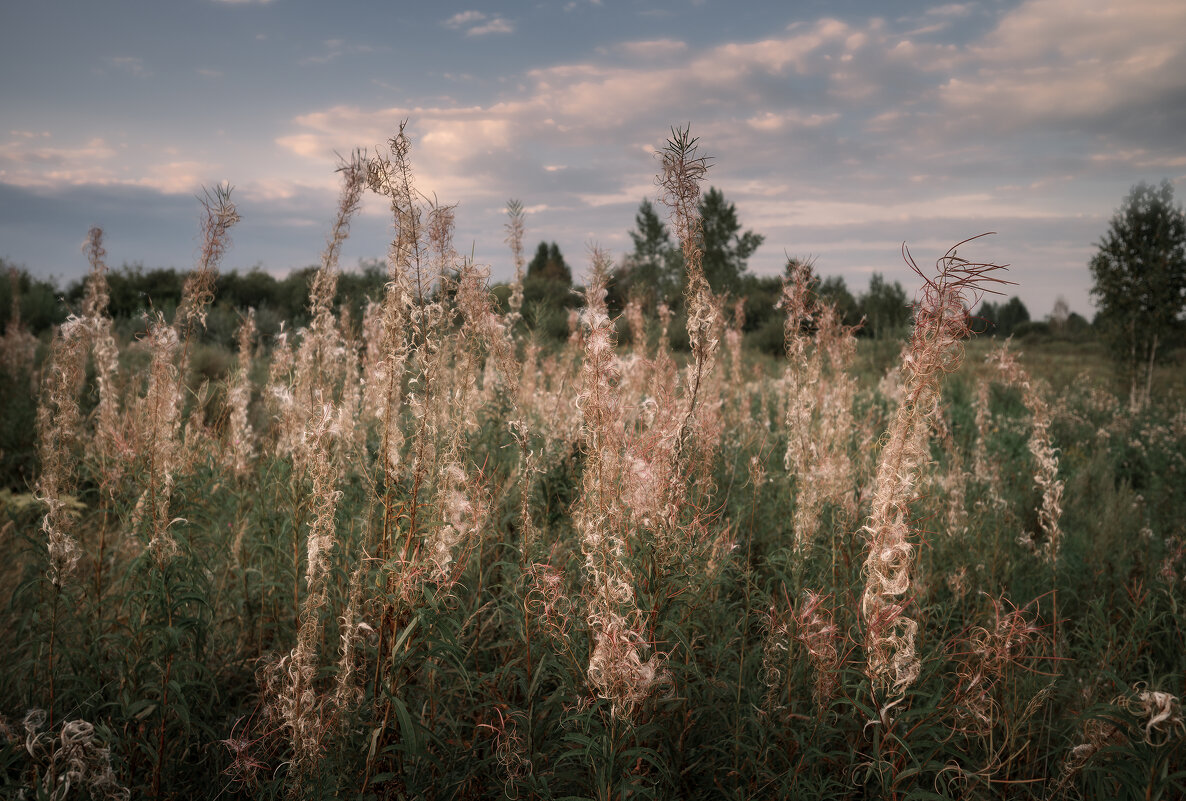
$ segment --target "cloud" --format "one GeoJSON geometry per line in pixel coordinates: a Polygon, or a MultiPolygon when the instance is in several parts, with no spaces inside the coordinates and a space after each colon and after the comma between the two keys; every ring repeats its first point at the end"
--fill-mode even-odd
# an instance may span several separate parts
{"type": "Polygon", "coordinates": [[[166,194],[191,194],[200,190],[203,185],[210,182],[210,177],[213,172],[211,165],[197,161],[170,161],[149,166],[144,175],[132,181],[123,182],[154,189],[166,194]]]}
{"type": "Polygon", "coordinates": [[[449,28],[456,29],[464,28],[467,36],[481,36],[491,34],[505,34],[514,33],[515,25],[498,14],[492,16],[476,10],[467,10],[456,14],[443,21],[443,25],[449,28]]]}
{"type": "Polygon", "coordinates": [[[994,29],[968,49],[963,70],[940,87],[941,102],[967,124],[985,125],[995,130],[1011,130],[1044,123],[1060,123],[1098,132],[1115,132],[1131,128],[1135,118],[1156,123],[1144,134],[1149,138],[1179,137],[1186,119],[1186,51],[1180,31],[1186,30],[1186,5],[1155,0],[1138,0],[1120,5],[1100,0],[1029,0],[1004,15],[994,29]]]}
{"type": "Polygon", "coordinates": [[[27,132],[13,132],[16,138],[0,144],[0,181],[23,187],[46,187],[92,183],[104,183],[118,180],[114,161],[117,151],[102,138],[94,138],[74,146],[57,146],[35,143],[33,138],[49,138],[44,135],[40,137],[29,137],[27,132]]]}
{"type": "Polygon", "coordinates": [[[966,3],[950,3],[928,9],[925,14],[929,16],[935,16],[948,18],[957,17],[965,17],[972,13],[973,9],[972,4],[966,3]]]}
{"type": "Polygon", "coordinates": [[[517,143],[513,142],[515,112],[509,108],[491,108],[397,107],[375,110],[351,106],[338,106],[301,116],[296,120],[297,130],[276,140],[278,145],[313,162],[330,165],[336,152],[346,152],[359,146],[383,148],[404,120],[410,120],[409,132],[413,139],[418,182],[427,190],[437,192],[443,200],[499,196],[503,190],[486,180],[494,164],[508,163],[517,143]]]}
{"type": "MultiPolygon", "coordinates": [[[[150,267],[171,266],[184,269],[194,264],[199,253],[201,208],[194,192],[171,194],[143,186],[85,184],[56,189],[19,187],[0,181],[0,237],[5,243],[4,258],[25,264],[39,275],[56,274],[68,281],[86,274],[87,264],[78,245],[92,224],[104,227],[109,264],[141,263],[150,267]]],[[[317,263],[334,212],[335,198],[318,187],[290,186],[283,197],[268,197],[236,187],[233,196],[243,219],[232,232],[232,244],[222,268],[245,270],[257,264],[278,273],[317,263]]],[[[360,258],[383,254],[390,224],[386,218],[360,217],[355,220],[341,260],[343,265],[355,264],[360,258]]]]}
{"type": "MultiPolygon", "coordinates": [[[[193,160],[172,159],[156,162],[140,153],[139,163],[132,165],[122,157],[127,151],[125,144],[114,145],[102,138],[94,138],[73,146],[57,146],[35,142],[23,132],[13,132],[16,138],[0,144],[0,181],[18,187],[42,190],[84,186],[135,186],[149,188],[168,194],[191,194],[210,181],[215,168],[210,164],[193,160]]],[[[164,151],[166,157],[176,155],[176,149],[168,148],[164,151]]],[[[36,140],[50,138],[47,132],[36,136],[36,140]]]]}
{"type": "Polygon", "coordinates": [[[111,67],[121,72],[137,77],[149,77],[151,74],[144,65],[143,60],[138,57],[123,56],[121,57],[113,57],[106,59],[106,63],[111,67]]]}
{"type": "Polygon", "coordinates": [[[469,10],[455,14],[443,22],[446,27],[455,28],[459,28],[484,21],[487,17],[485,13],[475,10],[469,10]]]}
{"type": "MultiPolygon", "coordinates": [[[[1148,80],[1155,65],[1175,64],[1179,49],[1163,31],[1146,51],[1137,34],[1105,31],[1107,18],[1075,26],[1063,42],[1043,20],[1071,13],[1055,0],[1040,0],[988,20],[986,28],[959,45],[911,28],[917,21],[815,19],[757,39],[693,49],[675,40],[635,40],[607,46],[586,57],[525,71],[504,95],[479,104],[457,105],[446,99],[391,108],[340,105],[296,117],[278,144],[328,169],[331,150],[384,141],[403,119],[410,119],[419,186],[450,202],[460,199],[459,220],[468,220],[480,248],[500,242],[501,209],[508,195],[539,205],[530,224],[578,253],[593,231],[603,244],[630,247],[624,237],[639,199],[654,196],[655,151],[671,125],[689,121],[716,162],[708,179],[736,203],[744,224],[767,235],[767,243],[750,263],[757,272],[777,272],[785,252],[819,254],[824,268],[857,277],[898,270],[901,240],[910,241],[919,257],[991,228],[1024,232],[1024,236],[1003,234],[991,257],[1019,263],[1041,306],[1068,289],[1065,276],[1082,270],[1084,252],[1116,198],[1103,202],[1066,176],[1087,176],[1116,184],[1119,199],[1134,167],[1180,169],[1186,162],[1183,145],[1128,143],[1120,126],[1110,148],[1072,129],[1054,152],[1040,145],[1066,126],[1058,106],[1090,105],[1091,84],[1078,83],[1076,98],[1043,97],[1035,81],[1050,74],[1085,81],[1094,68],[1083,53],[1113,65],[1130,63],[1155,95],[1159,80],[1172,90],[1178,75],[1148,80]],[[985,105],[965,104],[952,90],[957,86],[980,92],[985,105]],[[1003,90],[1029,93],[1035,100],[994,98],[1003,90]]],[[[970,17],[968,5],[933,8],[931,20],[970,17]]],[[[455,22],[459,30],[488,20],[472,15],[455,22]]],[[[1152,23],[1131,23],[1138,32],[1152,23]]],[[[1086,289],[1076,302],[1086,307],[1086,289]]]]}
{"type": "MultiPolygon", "coordinates": [[[[625,65],[613,57],[556,64],[526,72],[520,89],[486,104],[461,107],[443,103],[379,109],[343,105],[299,116],[277,143],[294,153],[325,163],[333,151],[386,140],[402,119],[410,119],[418,138],[415,160],[437,181],[432,188],[467,195],[501,194],[498,181],[516,177],[505,169],[511,163],[527,167],[533,184],[543,189],[560,176],[547,165],[570,165],[562,177],[572,182],[582,179],[575,165],[589,166],[598,177],[598,187],[571,185],[567,201],[549,200],[551,208],[623,202],[651,183],[655,161],[644,153],[661,143],[670,126],[691,119],[706,143],[731,155],[722,165],[739,184],[770,172],[770,165],[808,164],[808,171],[835,179],[848,159],[850,165],[884,156],[850,137],[916,83],[936,85],[927,68],[893,51],[898,42],[877,19],[861,26],[824,18],[761,40],[725,43],[701,50],[665,67],[625,65]]],[[[679,58],[683,43],[662,40],[625,43],[616,47],[679,58]]],[[[905,139],[910,114],[898,121],[880,120],[888,135],[905,139]]],[[[479,11],[455,16],[457,26],[475,23],[479,11]]],[[[935,48],[921,48],[929,59],[935,48]]]]}
{"type": "MultiPolygon", "coordinates": [[[[383,144],[408,119],[418,188],[458,207],[458,241],[495,266],[495,280],[507,274],[502,227],[507,196],[532,204],[528,230],[558,241],[576,264],[588,239],[623,248],[639,199],[654,196],[655,151],[673,126],[688,122],[715,162],[707,182],[724,189],[744,224],[768,236],[750,266],[758,272],[777,272],[786,253],[820,255],[822,269],[858,276],[897,269],[901,239],[942,253],[951,242],[987,229],[1011,227],[1032,238],[1007,240],[1040,276],[1080,269],[1097,226],[1137,177],[1186,171],[1186,63],[1175,33],[1186,28],[1186,10],[1151,0],[1138,0],[1122,12],[1098,0],[1026,0],[992,13],[983,5],[947,3],[902,19],[843,17],[806,20],[747,39],[720,38],[694,44],[671,38],[612,40],[561,61],[540,61],[516,75],[480,70],[464,60],[421,81],[423,94],[410,96],[404,83],[377,95],[401,100],[376,103],[352,98],[309,106],[280,124],[272,152],[258,164],[243,156],[235,177],[244,201],[274,206],[274,229],[316,233],[330,216],[337,187],[333,152],[383,144]]],[[[116,137],[63,143],[33,134],[38,124],[24,121],[0,146],[0,181],[39,191],[71,186],[183,193],[224,174],[223,165],[204,163],[196,148],[146,159],[125,149],[116,137]]],[[[491,11],[465,10],[440,21],[435,33],[450,38],[512,32],[515,25],[491,11]]],[[[326,63],[367,49],[332,38],[308,52],[308,63],[326,63]]],[[[366,253],[381,255],[388,210],[372,198],[361,215],[379,232],[366,253]]]]}
{"type": "Polygon", "coordinates": [[[837,121],[840,116],[837,112],[825,114],[806,114],[794,111],[779,113],[771,111],[765,111],[746,120],[746,124],[751,128],[762,131],[780,131],[798,128],[813,128],[837,121]]]}
{"type": "Polygon", "coordinates": [[[306,65],[313,64],[325,64],[330,63],[345,55],[363,55],[375,52],[376,48],[369,45],[348,43],[344,40],[339,38],[325,40],[322,44],[324,50],[320,53],[304,57],[299,63],[306,65]]]}
{"type": "Polygon", "coordinates": [[[466,32],[466,36],[479,36],[491,34],[509,34],[514,32],[515,28],[514,24],[507,20],[501,17],[495,17],[484,23],[470,28],[466,32]]]}
{"type": "Polygon", "coordinates": [[[683,41],[668,39],[626,41],[613,46],[613,50],[626,56],[634,58],[667,59],[683,54],[687,51],[688,45],[683,41]]]}
{"type": "Polygon", "coordinates": [[[1186,154],[1160,153],[1154,153],[1142,148],[1129,149],[1131,150],[1109,151],[1093,154],[1089,157],[1091,162],[1098,164],[1116,164],[1128,166],[1141,171],[1167,171],[1186,167],[1186,154]]]}

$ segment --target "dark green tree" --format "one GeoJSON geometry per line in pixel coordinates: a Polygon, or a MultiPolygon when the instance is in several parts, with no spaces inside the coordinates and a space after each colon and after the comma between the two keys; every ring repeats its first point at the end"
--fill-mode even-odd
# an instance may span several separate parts
{"type": "Polygon", "coordinates": [[[745,299],[745,324],[743,330],[747,335],[747,346],[764,352],[781,359],[785,359],[785,346],[784,333],[785,313],[778,305],[782,292],[782,277],[778,275],[758,275],[747,273],[742,276],[739,296],[745,299]]]}
{"type": "Polygon", "coordinates": [[[572,273],[565,261],[557,244],[541,242],[535,254],[527,268],[527,277],[545,280],[562,284],[566,289],[572,287],[572,273]]]}
{"type": "Polygon", "coordinates": [[[832,276],[823,280],[818,286],[816,291],[820,301],[834,305],[843,323],[850,326],[859,324],[861,320],[861,313],[859,303],[849,290],[843,277],[839,276],[832,276]]]}
{"type": "MultiPolygon", "coordinates": [[[[643,200],[635,217],[635,228],[629,232],[634,248],[630,254],[626,255],[614,274],[610,289],[611,295],[624,301],[635,297],[651,310],[660,302],[672,302],[678,295],[682,280],[682,256],[673,244],[668,230],[649,200],[643,200]]],[[[611,308],[615,305],[611,297],[611,308]]]]}
{"type": "Polygon", "coordinates": [[[1091,322],[1077,312],[1071,312],[1068,317],[1062,329],[1062,334],[1068,338],[1081,339],[1092,335],[1092,331],[1091,322]]]}
{"type": "Polygon", "coordinates": [[[978,335],[992,335],[996,328],[998,316],[998,305],[985,299],[972,316],[970,324],[972,332],[978,335]]]}
{"type": "Polygon", "coordinates": [[[983,301],[973,317],[972,328],[975,333],[993,336],[1007,337],[1013,334],[1017,326],[1030,320],[1030,314],[1024,304],[1018,297],[1014,296],[1007,301],[1003,301],[995,304],[989,301],[983,301]]]}
{"type": "Polygon", "coordinates": [[[572,274],[557,244],[541,242],[534,256],[528,265],[523,284],[524,295],[523,314],[525,323],[529,328],[546,337],[561,340],[567,336],[567,308],[579,304],[579,298],[572,290],[572,274]]]}
{"type": "Polygon", "coordinates": [[[14,293],[21,323],[27,330],[36,335],[63,321],[70,309],[60,301],[58,288],[54,280],[35,277],[26,268],[10,265],[0,258],[0,335],[6,330],[10,317],[14,310],[14,293]]]}
{"type": "Polygon", "coordinates": [[[750,230],[742,232],[734,204],[727,202],[721,190],[710,188],[700,201],[699,208],[702,224],[701,236],[703,253],[703,268],[707,279],[714,293],[736,293],[748,259],[764,241],[764,237],[750,230]]]}
{"type": "Polygon", "coordinates": [[[1147,400],[1151,390],[1153,369],[1157,356],[1186,306],[1186,216],[1174,202],[1172,185],[1164,180],[1157,188],[1143,182],[1134,186],[1116,213],[1089,264],[1094,283],[1091,293],[1100,307],[1099,318],[1118,358],[1126,365],[1132,402],[1137,403],[1147,400]],[[1145,374],[1143,396],[1137,384],[1142,368],[1145,374]]]}
{"type": "Polygon", "coordinates": [[[996,331],[990,332],[998,336],[1005,337],[1012,335],[1020,324],[1030,321],[1031,317],[1023,302],[1017,296],[1013,296],[999,306],[997,310],[996,331]]]}
{"type": "Polygon", "coordinates": [[[866,326],[870,334],[877,338],[885,338],[900,335],[909,325],[911,318],[911,308],[905,291],[899,282],[887,283],[881,273],[874,273],[871,278],[869,288],[860,298],[860,309],[866,320],[866,326]]]}

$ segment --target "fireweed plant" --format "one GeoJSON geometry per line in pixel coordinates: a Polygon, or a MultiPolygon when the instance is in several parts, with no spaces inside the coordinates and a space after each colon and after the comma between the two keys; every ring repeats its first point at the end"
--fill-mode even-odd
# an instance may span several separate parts
{"type": "Polygon", "coordinates": [[[91,229],[83,251],[91,268],[78,308],[41,343],[12,314],[0,344],[0,378],[35,405],[37,479],[0,492],[4,668],[0,675],[0,786],[12,798],[888,798],[1173,798],[1185,794],[1183,583],[1186,579],[1186,412],[1169,400],[1131,411],[1108,385],[1084,376],[1056,392],[1027,357],[969,341],[969,309],[999,282],[1000,268],[963,258],[978,243],[960,242],[925,273],[903,252],[918,292],[906,342],[862,341],[823,295],[812,265],[790,259],[781,294],[785,356],[776,361],[746,346],[746,317],[763,311],[714,293],[704,275],[699,200],[712,163],[686,127],[657,150],[656,194],[680,243],[684,296],[649,317],[635,298],[612,310],[613,258],[595,247],[565,343],[546,337],[525,297],[523,245],[529,219],[521,201],[508,201],[505,231],[514,281],[496,298],[488,270],[454,248],[455,209],[417,185],[410,132],[403,125],[385,145],[341,161],[341,191],[301,325],[242,308],[233,353],[210,343],[205,331],[238,212],[225,186],[202,198],[200,255],[177,309],[148,307],[138,320],[112,320],[102,230],[91,229]],[[339,254],[367,191],[388,202],[392,227],[385,288],[354,317],[339,301],[339,254]]]}

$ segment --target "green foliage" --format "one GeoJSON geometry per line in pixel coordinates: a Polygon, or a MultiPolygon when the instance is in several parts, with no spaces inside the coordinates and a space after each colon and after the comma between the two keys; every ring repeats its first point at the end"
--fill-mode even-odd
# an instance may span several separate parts
{"type": "Polygon", "coordinates": [[[33,485],[36,469],[36,429],[37,395],[33,392],[34,378],[25,371],[11,371],[0,368],[0,432],[0,489],[8,489],[18,492],[28,491],[33,485]]]}
{"type": "Polygon", "coordinates": [[[1031,322],[1029,312],[1020,299],[1015,296],[999,304],[995,304],[989,301],[983,301],[975,314],[974,329],[977,333],[1003,338],[1007,338],[1015,333],[1022,333],[1021,325],[1031,322]]]}
{"type": "Polygon", "coordinates": [[[1146,384],[1152,381],[1152,369],[1160,349],[1164,349],[1186,305],[1186,215],[1174,202],[1172,185],[1166,180],[1156,187],[1142,182],[1133,187],[1116,213],[1089,264],[1094,284],[1091,291],[1100,308],[1099,316],[1117,357],[1126,365],[1135,395],[1137,375],[1141,365],[1146,366],[1146,384]]]}
{"type": "Polygon", "coordinates": [[[908,328],[911,318],[911,307],[905,291],[899,282],[887,283],[881,273],[874,273],[871,277],[868,290],[860,297],[860,308],[866,320],[865,329],[869,335],[880,339],[891,338],[900,338],[908,328]]]}
{"type": "Polygon", "coordinates": [[[0,333],[7,329],[13,313],[13,293],[16,293],[21,323],[28,330],[36,335],[63,321],[67,315],[67,306],[60,301],[58,288],[53,280],[34,277],[26,269],[13,266],[0,259],[0,333]]]}
{"type": "Polygon", "coordinates": [[[819,284],[816,291],[821,302],[833,305],[839,314],[843,324],[847,326],[856,326],[861,325],[864,314],[861,305],[849,290],[843,276],[831,276],[823,279],[819,284]]]}
{"type": "MultiPolygon", "coordinates": [[[[478,466],[493,509],[450,585],[396,582],[404,563],[377,542],[389,508],[397,541],[410,532],[413,488],[394,480],[377,506],[373,472],[383,444],[373,429],[344,453],[315,678],[321,740],[316,762],[298,778],[280,710],[304,597],[311,482],[266,439],[251,473],[234,477],[220,463],[219,438],[189,454],[175,478],[172,529],[180,552],[161,566],[151,559],[138,491],[152,466],[134,457],[111,489],[88,467],[70,504],[84,557],[72,580],[59,589],[47,582],[43,506],[21,486],[0,494],[0,629],[8,649],[0,683],[0,783],[18,793],[50,775],[64,720],[94,722],[93,745],[109,751],[112,776],[136,798],[839,798],[1175,798],[1186,792],[1186,746],[1148,738],[1138,703],[1142,687],[1182,694],[1184,614],[1186,434],[1176,403],[1154,403],[1130,415],[1098,374],[1073,380],[1100,348],[1052,339],[1025,356],[1063,390],[1049,398],[1064,495],[1062,556],[1052,565],[1021,546],[1017,535],[1034,527],[1039,500],[1028,441],[1034,423],[1017,389],[990,388],[983,441],[974,404],[986,370],[977,342],[943,395],[943,425],[911,509],[920,556],[910,601],[924,673],[894,704],[875,695],[865,674],[860,612],[871,474],[879,436],[897,405],[874,388],[898,357],[899,343],[885,336],[859,343],[849,501],[827,504],[814,542],[805,554],[791,547],[800,477],[787,473],[781,358],[746,361],[742,373],[755,389],[752,419],[732,418],[746,385],[722,388],[720,445],[694,493],[717,537],[730,537],[718,571],[706,574],[690,561],[661,565],[642,536],[632,535],[628,554],[650,647],[666,655],[667,682],[627,721],[589,691],[584,561],[573,524],[588,461],[578,441],[535,429],[527,441],[539,471],[520,483],[518,449],[507,428],[513,401],[495,391],[476,411],[464,459],[478,466]],[[818,668],[799,613],[807,590],[817,591],[834,618],[836,692],[816,702],[818,668]],[[355,663],[357,696],[344,706],[333,704],[343,622],[356,570],[363,599],[355,663]],[[1024,622],[1002,646],[999,674],[976,673],[1001,625],[1024,622]],[[546,594],[532,588],[526,568],[547,564],[559,577],[546,594]],[[519,500],[524,490],[538,541],[525,552],[519,500]],[[552,630],[542,602],[567,600],[564,633],[552,630]],[[1076,768],[1072,750],[1099,734],[1103,746],[1076,768]],[[32,708],[46,711],[45,724],[22,725],[32,708]],[[976,448],[992,470],[974,473],[976,448]]],[[[2,446],[31,465],[33,391],[7,376],[0,393],[0,433],[26,431],[2,446]]],[[[752,336],[781,329],[775,277],[742,276],[739,291],[755,301],[746,318],[752,336]]],[[[191,349],[193,367],[216,387],[205,421],[217,433],[231,353],[213,341],[191,349]]],[[[572,385],[573,352],[558,352],[555,385],[572,385]]],[[[125,373],[142,376],[150,354],[127,349],[125,373]]],[[[273,412],[259,391],[252,409],[263,431],[273,412]]],[[[257,386],[268,369],[262,359],[251,372],[257,386]]],[[[560,407],[554,424],[569,424],[571,409],[560,407]]],[[[827,296],[844,300],[837,281],[827,296]]]]}
{"type": "Polygon", "coordinates": [[[745,325],[743,330],[746,335],[746,343],[751,349],[778,357],[785,356],[783,327],[784,317],[776,307],[781,295],[781,280],[776,276],[758,276],[746,273],[742,278],[738,296],[745,299],[745,325]]]}
{"type": "MultiPolygon", "coordinates": [[[[480,296],[482,273],[454,283],[446,274],[430,302],[403,303],[397,273],[382,344],[295,333],[299,379],[284,379],[284,362],[245,358],[243,371],[226,345],[243,305],[256,306],[263,329],[309,318],[309,271],[222,276],[203,340],[183,343],[189,374],[176,377],[144,347],[123,347],[120,370],[90,376],[75,414],[71,387],[80,366],[29,364],[28,337],[12,372],[0,375],[0,446],[9,488],[0,489],[0,780],[7,798],[839,799],[1180,798],[1186,793],[1186,425],[1177,397],[1126,409],[1109,383],[1087,371],[1098,344],[1060,339],[1028,323],[1042,349],[1026,358],[1058,391],[1014,379],[1007,387],[975,343],[942,395],[903,395],[891,371],[909,324],[906,293],[878,275],[856,301],[841,279],[819,285],[847,321],[865,318],[854,385],[841,375],[850,341],[802,318],[803,333],[818,333],[808,359],[740,358],[737,340],[705,317],[705,333],[724,340],[717,374],[681,371],[684,353],[616,357],[598,308],[586,349],[532,347],[545,338],[562,339],[576,302],[571,274],[556,244],[541,243],[525,280],[523,322],[535,341],[508,330],[480,296]],[[903,606],[921,672],[892,695],[870,679],[866,651],[872,562],[901,560],[903,606]],[[894,501],[904,516],[900,545],[868,554],[879,472],[918,481],[894,501]],[[34,492],[37,371],[63,427],[34,492]],[[928,425],[903,461],[880,460],[888,421],[925,413],[928,425]],[[1061,550],[1034,550],[1031,534],[1052,519],[1062,525],[1061,550]],[[813,527],[799,528],[813,480],[826,486],[813,527]],[[96,406],[95,386],[111,378],[119,407],[96,406]],[[400,400],[373,398],[385,372],[400,400]],[[150,367],[157,405],[141,402],[150,367]],[[181,420],[172,418],[172,389],[183,395],[181,420]]],[[[746,331],[773,354],[781,351],[780,281],[748,274],[744,262],[760,243],[715,189],[701,202],[706,267],[717,288],[746,300],[746,331]]],[[[634,260],[619,272],[649,304],[675,289],[674,250],[653,209],[640,208],[634,260]]],[[[173,310],[181,278],[172,270],[116,270],[111,283],[125,345],[144,309],[173,310]]],[[[387,277],[378,264],[341,277],[336,306],[355,317],[387,277]]],[[[391,140],[394,160],[370,163],[374,181],[385,183],[404,221],[418,208],[385,173],[400,168],[408,141],[391,140]]],[[[1018,299],[991,308],[995,322],[1021,333],[1018,299]]],[[[670,333],[672,352],[687,348],[687,315],[677,304],[670,333]]],[[[13,273],[22,315],[38,283],[13,273]]],[[[695,140],[679,129],[668,146],[690,157],[695,140]]],[[[688,203],[698,196],[694,180],[674,187],[688,203]]]]}
{"type": "Polygon", "coordinates": [[[645,311],[652,314],[659,303],[677,304],[683,280],[683,265],[681,253],[673,244],[666,226],[659,217],[650,200],[643,200],[635,217],[635,228],[629,232],[633,245],[633,251],[625,256],[620,265],[614,270],[610,286],[609,304],[612,309],[621,309],[626,301],[633,298],[642,303],[645,311]]]}
{"type": "MultiPolygon", "coordinates": [[[[308,267],[292,271],[281,279],[256,267],[244,273],[233,271],[219,273],[215,286],[216,301],[210,311],[202,339],[209,343],[231,347],[242,315],[251,307],[257,310],[257,329],[263,337],[270,337],[278,333],[280,321],[285,321],[289,329],[307,324],[309,312],[309,283],[316,269],[308,267]]],[[[169,320],[180,302],[185,273],[173,268],[145,268],[141,265],[125,265],[107,272],[110,298],[109,312],[118,324],[138,325],[147,311],[161,311],[169,320]]],[[[368,301],[381,297],[387,278],[382,262],[363,262],[358,271],[346,270],[339,275],[335,303],[340,308],[348,310],[357,325],[368,301]]],[[[85,281],[81,279],[70,284],[64,292],[66,303],[59,317],[64,318],[66,308],[77,309],[85,293],[85,281]]],[[[42,282],[53,292],[57,291],[51,282],[42,282]]]]}
{"type": "MultiPolygon", "coordinates": [[[[634,248],[614,271],[608,300],[611,310],[620,310],[630,298],[637,299],[650,314],[661,301],[673,309],[681,308],[684,276],[683,256],[677,243],[673,242],[667,228],[648,199],[643,200],[635,217],[635,228],[629,231],[634,248]]],[[[744,297],[751,301],[761,301],[748,295],[755,287],[747,270],[747,262],[764,240],[763,236],[752,231],[743,231],[734,204],[727,201],[720,190],[712,187],[700,200],[697,207],[701,222],[700,238],[705,275],[715,294],[744,297]]],[[[749,309],[763,309],[761,302],[746,302],[749,309]]]]}
{"type": "Polygon", "coordinates": [[[751,230],[743,231],[734,205],[726,200],[722,192],[711,186],[698,205],[701,221],[701,245],[703,252],[702,265],[707,279],[714,293],[721,294],[737,292],[749,258],[764,241],[764,237],[751,230]]]}
{"type": "Polygon", "coordinates": [[[568,322],[568,310],[579,306],[580,298],[573,290],[571,271],[556,243],[540,242],[534,257],[529,262],[523,282],[523,324],[538,337],[553,343],[566,341],[569,333],[568,322]]]}
{"type": "Polygon", "coordinates": [[[545,282],[557,285],[562,290],[570,289],[572,285],[572,273],[556,243],[549,244],[541,241],[535,254],[527,266],[525,282],[529,278],[541,283],[545,282]]]}
{"type": "Polygon", "coordinates": [[[1038,321],[1024,321],[1013,326],[1013,335],[1020,340],[1025,341],[1050,337],[1053,331],[1049,323],[1038,321]]]}

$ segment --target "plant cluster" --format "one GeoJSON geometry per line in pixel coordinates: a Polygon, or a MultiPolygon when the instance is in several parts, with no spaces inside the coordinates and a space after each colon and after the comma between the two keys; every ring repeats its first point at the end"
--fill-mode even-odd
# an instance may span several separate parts
{"type": "Polygon", "coordinates": [[[208,382],[193,359],[238,214],[225,187],[205,198],[201,256],[172,321],[158,311],[132,343],[113,333],[101,231],[91,231],[86,299],[38,360],[16,326],[6,337],[5,380],[36,389],[37,479],[30,494],[0,494],[4,667],[0,680],[0,781],[8,795],[30,798],[1029,798],[1170,797],[1186,790],[1182,592],[1186,563],[1186,411],[1150,404],[1135,410],[1085,379],[1058,393],[1031,377],[1013,352],[965,360],[970,314],[1001,269],[948,252],[926,273],[906,257],[920,285],[909,338],[887,374],[861,372],[856,334],[805,263],[792,264],[780,292],[784,356],[777,364],[741,347],[748,305],[716,293],[705,271],[699,192],[711,165],[688,130],[673,130],[656,179],[683,257],[688,354],[672,350],[672,309],[625,306],[626,348],[607,302],[613,263],[597,249],[567,344],[543,343],[524,316],[526,210],[508,204],[507,241],[517,270],[506,309],[495,303],[487,270],[453,248],[454,209],[417,187],[410,138],[402,127],[383,149],[354,153],[341,165],[342,194],[301,325],[263,338],[252,313],[241,318],[233,369],[208,382]],[[366,190],[389,201],[393,230],[382,292],[357,311],[337,303],[340,249],[366,190]]]}

